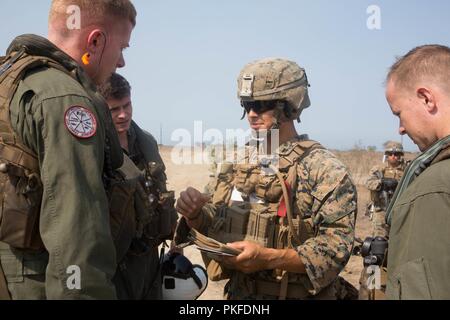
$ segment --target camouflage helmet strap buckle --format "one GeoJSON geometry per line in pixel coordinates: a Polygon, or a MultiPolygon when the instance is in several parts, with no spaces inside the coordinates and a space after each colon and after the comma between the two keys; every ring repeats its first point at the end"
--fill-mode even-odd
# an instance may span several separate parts
{"type": "Polygon", "coordinates": [[[251,98],[253,95],[253,86],[254,80],[255,78],[253,74],[245,74],[243,77],[242,82],[242,86],[240,94],[241,99],[242,98],[251,98]]]}

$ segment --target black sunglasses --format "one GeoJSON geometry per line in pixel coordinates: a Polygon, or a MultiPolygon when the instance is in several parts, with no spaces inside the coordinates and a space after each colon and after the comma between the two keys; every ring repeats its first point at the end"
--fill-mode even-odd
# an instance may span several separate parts
{"type": "Polygon", "coordinates": [[[387,152],[385,154],[388,156],[396,155],[394,156],[399,157],[403,156],[403,153],[399,152],[387,152]]]}
{"type": "Polygon", "coordinates": [[[275,100],[271,100],[269,101],[241,101],[241,105],[245,110],[248,114],[252,109],[255,113],[259,114],[263,113],[267,111],[275,109],[281,102],[283,107],[284,105],[285,101],[275,100]]]}

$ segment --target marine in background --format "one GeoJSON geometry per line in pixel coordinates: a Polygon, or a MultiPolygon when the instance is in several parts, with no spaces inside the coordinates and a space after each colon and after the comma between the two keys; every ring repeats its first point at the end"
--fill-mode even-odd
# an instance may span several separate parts
{"type": "Polygon", "coordinates": [[[365,184],[370,191],[371,198],[371,202],[369,205],[369,211],[373,226],[372,232],[372,236],[388,237],[389,231],[385,222],[385,214],[388,206],[398,184],[404,173],[406,166],[404,158],[404,152],[403,145],[398,142],[391,141],[386,143],[384,153],[384,164],[373,167],[370,171],[369,176],[365,184]]]}
{"type": "Polygon", "coordinates": [[[367,208],[367,212],[372,222],[371,236],[365,239],[361,247],[361,254],[363,258],[364,267],[361,274],[360,281],[359,300],[384,300],[385,298],[387,268],[386,251],[388,246],[389,232],[389,227],[386,223],[386,211],[394,194],[398,184],[404,173],[406,166],[404,158],[404,150],[402,144],[398,142],[390,141],[385,144],[384,160],[384,164],[375,166],[371,170],[365,185],[370,190],[371,200],[367,208]],[[375,284],[375,273],[380,276],[379,287],[375,284]]]}

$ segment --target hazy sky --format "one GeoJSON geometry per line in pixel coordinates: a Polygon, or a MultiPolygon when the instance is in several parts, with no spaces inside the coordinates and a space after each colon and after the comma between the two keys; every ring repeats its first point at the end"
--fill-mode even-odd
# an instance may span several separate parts
{"type": "MultiPolygon", "coordinates": [[[[306,69],[311,84],[310,95],[312,106],[302,114],[302,123],[297,126],[300,133],[306,133],[329,148],[348,149],[355,145],[380,147],[387,139],[399,140],[398,121],[392,114],[385,100],[383,84],[386,72],[397,56],[404,54],[415,46],[434,43],[449,45],[450,21],[448,17],[450,2],[445,0],[391,0],[387,1],[343,0],[317,0],[313,1],[293,0],[185,0],[172,1],[133,0],[138,12],[137,26],[133,34],[130,48],[125,51],[126,67],[118,71],[129,80],[133,88],[134,119],[159,140],[161,123],[163,127],[163,143],[170,144],[171,132],[181,127],[193,133],[194,121],[203,119],[203,129],[216,128],[225,133],[226,129],[247,128],[247,122],[239,120],[242,113],[236,94],[236,78],[241,68],[252,60],[273,56],[288,58],[297,62],[306,69]],[[366,12],[370,5],[379,6],[381,14],[381,30],[368,30],[367,21],[372,15],[366,12]]],[[[34,33],[46,36],[49,0],[2,0],[2,25],[0,29],[0,48],[3,52],[15,36],[24,33],[34,33]]],[[[407,150],[416,151],[415,145],[405,136],[404,141],[407,150]]]]}

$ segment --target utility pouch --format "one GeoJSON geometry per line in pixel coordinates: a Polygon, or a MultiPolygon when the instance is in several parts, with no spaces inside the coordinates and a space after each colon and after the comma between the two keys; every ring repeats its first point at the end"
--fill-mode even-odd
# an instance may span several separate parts
{"type": "Polygon", "coordinates": [[[257,243],[265,247],[271,248],[275,248],[278,228],[277,223],[277,216],[267,210],[267,208],[262,207],[255,209],[257,208],[251,210],[247,227],[246,236],[245,240],[252,241],[257,243]]]}
{"type": "Polygon", "coordinates": [[[0,240],[15,248],[31,250],[42,250],[44,246],[40,237],[39,230],[39,215],[43,190],[41,181],[39,175],[35,173],[30,173],[24,169],[11,163],[4,162],[0,164],[0,199],[1,203],[0,212],[0,240]]]}
{"type": "Polygon", "coordinates": [[[162,241],[167,240],[171,238],[173,233],[173,228],[177,221],[173,221],[178,217],[174,211],[175,196],[173,191],[160,193],[158,205],[153,209],[147,209],[147,212],[151,212],[151,218],[148,222],[145,227],[145,234],[146,238],[156,240],[158,245],[162,241]]]}
{"type": "Polygon", "coordinates": [[[160,238],[163,240],[167,239],[171,237],[173,232],[173,227],[177,222],[172,220],[178,216],[174,213],[175,195],[173,191],[168,192],[162,193],[160,195],[160,199],[159,226],[159,230],[160,238]]]}
{"type": "Polygon", "coordinates": [[[229,207],[224,206],[220,208],[218,214],[213,218],[211,226],[208,230],[208,236],[214,239],[223,243],[229,243],[244,240],[248,222],[250,209],[247,204],[240,204],[229,207]]]}

